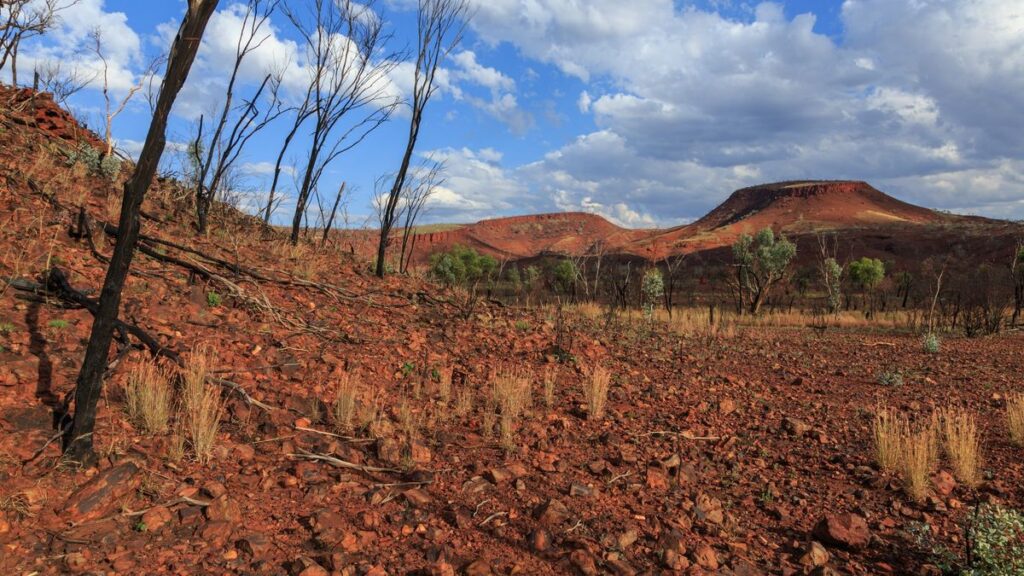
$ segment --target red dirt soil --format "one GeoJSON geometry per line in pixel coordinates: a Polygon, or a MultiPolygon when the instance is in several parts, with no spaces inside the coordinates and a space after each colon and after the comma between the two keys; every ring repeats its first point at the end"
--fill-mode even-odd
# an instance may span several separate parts
{"type": "MultiPolygon", "coordinates": [[[[264,410],[225,388],[226,409],[211,463],[170,459],[170,435],[143,433],[125,417],[123,391],[128,369],[147,355],[134,350],[113,365],[97,419],[98,468],[80,472],[61,463],[50,407],[72,389],[92,321],[89,314],[0,285],[0,574],[270,574],[313,575],[456,574],[938,574],[938,568],[909,530],[924,526],[937,541],[962,554],[964,525],[976,503],[993,501],[1024,508],[1024,451],[1010,444],[1002,420],[1006,394],[1024,392],[1024,334],[972,340],[947,338],[939,355],[924,354],[916,335],[773,329],[681,336],[661,326],[612,326],[571,315],[567,321],[572,362],[559,366],[552,407],[540,402],[542,370],[552,365],[558,323],[552,312],[481,304],[467,313],[455,296],[412,278],[372,278],[367,263],[332,250],[289,249],[282,235],[228,209],[216,214],[210,236],[195,237],[172,182],[161,182],[146,200],[143,234],[186,244],[194,253],[162,244],[153,250],[213,270],[212,281],[203,282],[180,267],[139,253],[125,293],[122,316],[181,353],[203,342],[218,351],[214,370],[269,407],[264,410]],[[940,475],[927,499],[915,503],[902,494],[899,478],[872,465],[870,416],[878,406],[895,407],[920,422],[950,402],[978,415],[983,433],[984,481],[971,489],[940,475]],[[515,449],[507,453],[484,427],[493,372],[508,368],[533,371],[533,404],[515,428],[515,449]],[[357,372],[383,413],[374,433],[335,436],[327,412],[340,372],[357,372]],[[599,422],[588,418],[582,388],[595,365],[613,372],[607,416],[599,422]],[[463,415],[441,401],[431,370],[453,368],[455,393],[472,394],[473,408],[463,415]],[[902,388],[877,385],[876,374],[897,366],[906,376],[902,388]],[[259,270],[266,280],[232,270],[197,252],[259,270]],[[347,469],[301,456],[312,452],[355,464],[347,469]],[[212,291],[224,297],[219,306],[209,305],[212,291]]],[[[66,163],[55,147],[60,137],[34,128],[11,106],[0,111],[0,275],[36,279],[50,264],[68,272],[72,286],[96,294],[112,241],[96,231],[96,250],[67,233],[81,204],[95,220],[106,220],[116,207],[117,187],[66,163]]]]}

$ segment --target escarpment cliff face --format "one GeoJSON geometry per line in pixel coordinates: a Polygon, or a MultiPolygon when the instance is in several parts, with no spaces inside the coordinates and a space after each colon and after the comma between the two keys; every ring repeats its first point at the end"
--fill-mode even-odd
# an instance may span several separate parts
{"type": "Polygon", "coordinates": [[[831,231],[851,241],[879,245],[878,252],[902,239],[911,246],[923,238],[945,238],[933,250],[940,251],[958,234],[968,237],[994,233],[1001,236],[1024,233],[1011,223],[981,218],[946,214],[898,200],[862,181],[809,180],[772,183],[740,189],[702,218],[690,224],[666,229],[633,230],[621,228],[597,215],[586,213],[557,213],[501,218],[417,234],[414,261],[426,262],[430,254],[463,245],[502,259],[517,260],[552,254],[574,256],[595,255],[639,257],[655,260],[678,254],[712,251],[728,247],[741,235],[769,227],[777,232],[796,237],[831,231]]]}

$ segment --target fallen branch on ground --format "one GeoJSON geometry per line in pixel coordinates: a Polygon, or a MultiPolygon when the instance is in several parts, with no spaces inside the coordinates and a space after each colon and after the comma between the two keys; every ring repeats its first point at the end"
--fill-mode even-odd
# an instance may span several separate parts
{"type": "Polygon", "coordinates": [[[288,456],[316,461],[323,461],[336,467],[355,470],[370,473],[400,473],[403,471],[396,469],[360,465],[342,460],[332,456],[308,452],[300,449],[300,453],[292,453],[288,456]]]}

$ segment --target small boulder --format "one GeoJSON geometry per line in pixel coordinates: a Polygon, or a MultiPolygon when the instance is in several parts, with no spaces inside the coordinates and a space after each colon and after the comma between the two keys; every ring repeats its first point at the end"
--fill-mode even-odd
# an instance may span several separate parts
{"type": "Polygon", "coordinates": [[[861,516],[850,513],[829,514],[822,518],[816,526],[813,534],[826,543],[852,550],[863,548],[868,544],[871,535],[866,520],[861,516]]]}

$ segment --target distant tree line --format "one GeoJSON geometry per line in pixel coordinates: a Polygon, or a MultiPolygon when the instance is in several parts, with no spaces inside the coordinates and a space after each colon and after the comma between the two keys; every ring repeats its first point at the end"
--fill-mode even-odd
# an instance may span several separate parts
{"type": "Polygon", "coordinates": [[[809,249],[802,265],[798,264],[796,243],[766,228],[752,235],[741,235],[727,253],[672,255],[654,262],[633,256],[610,256],[592,249],[585,257],[546,255],[526,260],[500,262],[464,246],[433,255],[429,274],[447,285],[462,285],[461,275],[450,271],[455,261],[473,262],[475,257],[489,262],[466,276],[474,290],[512,304],[533,305],[556,302],[594,302],[618,309],[634,308],[650,313],[655,302],[670,314],[679,308],[712,306],[748,315],[795,311],[824,318],[842,312],[855,312],[870,318],[884,312],[905,311],[923,331],[938,330],[956,331],[971,336],[994,333],[1021,324],[1024,305],[1024,239],[1017,244],[1011,257],[1002,263],[980,262],[970,256],[963,246],[954,246],[948,254],[913,262],[876,255],[851,255],[840,260],[840,238],[829,233],[814,236],[817,250],[809,249]]]}

